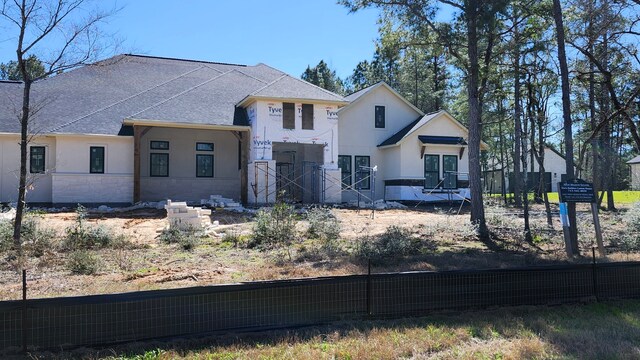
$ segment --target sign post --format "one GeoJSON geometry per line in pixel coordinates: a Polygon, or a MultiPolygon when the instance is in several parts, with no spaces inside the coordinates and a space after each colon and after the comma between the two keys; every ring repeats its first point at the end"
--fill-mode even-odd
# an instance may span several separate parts
{"type": "MultiPolygon", "coordinates": [[[[570,231],[576,231],[576,224],[569,224],[569,220],[567,214],[567,203],[590,203],[592,211],[597,243],[600,256],[605,257],[606,255],[604,247],[599,219],[597,203],[593,184],[580,179],[576,179],[558,183],[558,187],[560,199],[560,213],[565,242],[569,241],[570,237],[570,231]]],[[[570,257],[573,255],[569,245],[567,247],[567,253],[570,257]]]]}

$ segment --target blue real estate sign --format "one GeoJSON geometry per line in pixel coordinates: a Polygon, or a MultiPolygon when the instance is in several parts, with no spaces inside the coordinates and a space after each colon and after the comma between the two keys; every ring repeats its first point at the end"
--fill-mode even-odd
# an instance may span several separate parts
{"type": "Polygon", "coordinates": [[[580,179],[575,179],[573,180],[566,181],[558,183],[560,202],[573,203],[594,203],[596,200],[593,184],[580,179]]]}

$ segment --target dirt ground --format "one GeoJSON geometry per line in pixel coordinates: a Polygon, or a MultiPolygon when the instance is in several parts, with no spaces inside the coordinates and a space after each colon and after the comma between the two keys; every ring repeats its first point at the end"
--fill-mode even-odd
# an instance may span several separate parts
{"type": "MultiPolygon", "coordinates": [[[[55,230],[57,235],[50,248],[39,258],[30,258],[28,268],[28,294],[29,298],[97,294],[241,282],[247,281],[366,273],[367,265],[365,260],[354,255],[354,249],[363,238],[383,233],[392,224],[408,229],[412,236],[424,245],[419,252],[393,262],[374,265],[374,272],[509,267],[566,262],[559,219],[555,207],[553,229],[547,228],[543,206],[535,205],[531,213],[534,245],[523,242],[521,210],[496,206],[487,206],[487,220],[493,235],[491,241],[483,242],[478,240],[471,225],[467,208],[458,214],[458,207],[444,205],[379,211],[347,209],[332,209],[341,224],[340,245],[341,251],[330,258],[306,256],[305,251],[318,245],[302,237],[292,248],[293,257],[289,260],[279,251],[243,247],[228,241],[223,233],[235,233],[249,238],[253,224],[253,214],[222,211],[213,211],[211,219],[220,223],[214,234],[206,238],[192,250],[188,251],[175,244],[166,244],[157,239],[167,224],[164,210],[138,210],[125,213],[98,214],[89,212],[88,224],[105,226],[116,233],[124,235],[130,243],[126,248],[96,250],[101,260],[100,271],[94,275],[74,275],[65,267],[70,252],[59,250],[58,244],[66,229],[74,224],[76,216],[75,212],[42,213],[37,215],[39,224],[55,230]]],[[[9,256],[0,253],[0,300],[21,299],[21,281],[9,256]]],[[[619,252],[613,245],[621,230],[621,213],[601,213],[601,219],[610,261],[630,260],[640,257],[619,252]]],[[[590,254],[594,240],[591,214],[586,207],[579,207],[579,228],[581,232],[581,249],[586,256],[571,261],[591,261],[590,254]]],[[[301,230],[305,227],[305,220],[299,222],[301,230]]]]}

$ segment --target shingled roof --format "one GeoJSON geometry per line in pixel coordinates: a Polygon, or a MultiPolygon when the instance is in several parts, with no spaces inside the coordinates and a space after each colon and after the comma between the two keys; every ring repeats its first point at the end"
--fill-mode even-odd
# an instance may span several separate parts
{"type": "MultiPolygon", "coordinates": [[[[197,125],[242,126],[249,125],[242,111],[236,111],[237,104],[251,95],[268,98],[295,98],[337,102],[346,101],[342,97],[290,76],[278,70],[263,64],[252,66],[180,59],[176,59],[127,54],[117,56],[36,82],[32,88],[32,103],[43,108],[33,118],[34,130],[43,133],[94,134],[116,135],[122,132],[124,119],[133,121],[179,123],[197,125]]],[[[21,84],[12,82],[1,82],[0,87],[0,133],[19,133],[19,125],[16,115],[21,103],[21,84]]]]}

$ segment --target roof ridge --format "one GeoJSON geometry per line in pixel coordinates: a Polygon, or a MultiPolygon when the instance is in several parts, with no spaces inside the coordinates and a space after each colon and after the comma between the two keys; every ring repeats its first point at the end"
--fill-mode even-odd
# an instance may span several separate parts
{"type": "Polygon", "coordinates": [[[234,71],[233,69],[226,72],[222,73],[207,80],[191,87],[156,103],[127,117],[128,118],[132,118],[146,111],[156,107],[176,98],[183,95],[204,85],[228,74],[234,71]]]}
{"type": "Polygon", "coordinates": [[[201,66],[194,69],[192,69],[182,74],[156,85],[132,95],[99,109],[84,115],[78,118],[68,122],[55,127],[50,130],[52,132],[59,130],[63,128],[81,120],[95,114],[103,111],[117,105],[134,98],[147,92],[169,83],[203,68],[205,66],[201,66]]]}
{"type": "Polygon", "coordinates": [[[289,77],[300,82],[310,85],[328,94],[338,98],[343,101],[346,100],[343,96],[332,92],[321,87],[301,79],[297,78],[285,73],[285,76],[289,77]]]}
{"type": "Polygon", "coordinates": [[[8,80],[0,80],[0,83],[7,83],[20,84],[24,82],[17,80],[10,80],[6,79],[8,80]]]}
{"type": "Polygon", "coordinates": [[[122,54],[125,56],[139,57],[143,58],[158,59],[167,60],[182,61],[189,62],[202,63],[222,65],[237,66],[244,67],[248,67],[248,65],[244,64],[227,63],[223,62],[218,62],[203,60],[188,59],[182,58],[177,58],[157,56],[137,54],[127,53],[129,54],[122,54]]]}
{"type": "Polygon", "coordinates": [[[259,92],[265,89],[274,84],[283,78],[287,76],[288,75],[283,73],[283,75],[282,75],[270,82],[266,84],[262,87],[254,91],[250,94],[247,96],[253,96],[259,92]]]}
{"type": "Polygon", "coordinates": [[[262,83],[267,83],[267,81],[265,81],[254,76],[248,74],[238,69],[233,69],[231,70],[242,74],[246,76],[262,83]]]}

